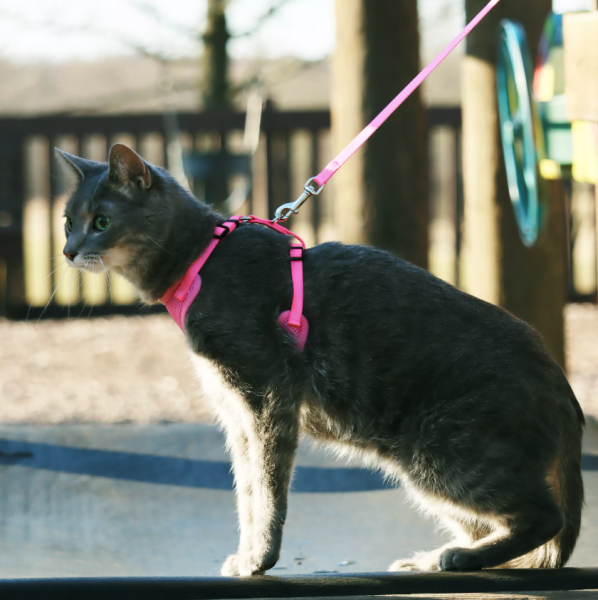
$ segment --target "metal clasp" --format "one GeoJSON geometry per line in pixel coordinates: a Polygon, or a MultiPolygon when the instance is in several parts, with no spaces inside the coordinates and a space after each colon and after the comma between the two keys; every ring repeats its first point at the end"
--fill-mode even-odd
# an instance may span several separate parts
{"type": "Polygon", "coordinates": [[[277,208],[275,212],[275,218],[271,220],[273,223],[286,221],[292,214],[297,214],[299,209],[306,200],[311,196],[318,196],[322,191],[325,185],[324,183],[317,189],[310,184],[315,180],[315,177],[311,177],[304,185],[304,191],[298,199],[291,203],[284,204],[277,208]]]}

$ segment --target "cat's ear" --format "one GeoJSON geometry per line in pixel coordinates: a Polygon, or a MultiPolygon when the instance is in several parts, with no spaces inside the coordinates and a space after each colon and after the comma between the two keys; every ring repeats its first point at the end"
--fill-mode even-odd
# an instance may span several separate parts
{"type": "Polygon", "coordinates": [[[77,185],[83,180],[87,161],[86,160],[63,151],[58,148],[55,148],[55,155],[65,174],[72,184],[77,185]]]}
{"type": "Polygon", "coordinates": [[[151,185],[151,175],[147,166],[139,155],[131,149],[122,144],[114,144],[110,150],[109,155],[109,179],[118,185],[124,185],[132,183],[142,189],[148,189],[151,185]]]}

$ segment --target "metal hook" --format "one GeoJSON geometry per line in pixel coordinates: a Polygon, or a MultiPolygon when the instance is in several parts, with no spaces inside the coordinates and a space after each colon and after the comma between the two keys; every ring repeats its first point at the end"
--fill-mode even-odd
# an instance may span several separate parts
{"type": "Polygon", "coordinates": [[[321,185],[317,190],[312,186],[310,185],[315,179],[315,177],[311,177],[304,185],[304,191],[298,199],[291,203],[284,204],[278,207],[275,212],[275,218],[271,220],[273,223],[286,221],[292,214],[297,214],[299,209],[306,200],[311,196],[318,196],[323,189],[325,184],[321,185]]]}

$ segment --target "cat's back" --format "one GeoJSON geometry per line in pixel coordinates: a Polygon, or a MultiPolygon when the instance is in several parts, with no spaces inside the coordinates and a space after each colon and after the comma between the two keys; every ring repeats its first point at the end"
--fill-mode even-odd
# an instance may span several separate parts
{"type": "Polygon", "coordinates": [[[428,272],[383,251],[362,246],[327,243],[308,250],[305,261],[306,313],[312,326],[310,330],[311,342],[327,365],[322,370],[328,373],[334,372],[335,385],[341,385],[345,394],[386,396],[391,393],[397,400],[424,397],[455,398],[495,386],[511,390],[519,407],[550,394],[559,396],[564,410],[580,414],[578,405],[562,371],[550,356],[537,332],[532,328],[506,311],[463,292],[440,280],[428,272]]]}
{"type": "Polygon", "coordinates": [[[538,337],[530,327],[502,309],[472,296],[441,280],[425,270],[382,250],[360,245],[346,245],[331,241],[308,249],[304,260],[305,270],[306,303],[309,309],[333,319],[337,316],[344,320],[354,314],[361,314],[361,321],[371,327],[376,323],[385,323],[384,328],[389,334],[396,326],[406,333],[411,330],[420,335],[456,334],[466,328],[471,333],[482,330],[487,335],[500,335],[506,337],[512,332],[517,338],[522,335],[535,343],[538,337]]]}

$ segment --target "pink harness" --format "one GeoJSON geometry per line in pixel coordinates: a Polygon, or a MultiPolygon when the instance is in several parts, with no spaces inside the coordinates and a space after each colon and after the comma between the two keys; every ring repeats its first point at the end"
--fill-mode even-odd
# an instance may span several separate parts
{"type": "Polygon", "coordinates": [[[215,227],[214,236],[207,248],[191,265],[182,279],[174,283],[163,295],[160,300],[166,307],[169,313],[183,332],[186,317],[190,307],[201,289],[202,281],[199,272],[220,241],[243,223],[258,223],[266,225],[279,232],[297,239],[300,243],[292,243],[290,249],[291,273],[293,288],[293,298],[290,310],[286,310],[279,315],[278,321],[281,325],[293,338],[299,350],[303,350],[307,338],[309,325],[303,313],[303,268],[302,263],[305,244],[301,238],[282,226],[267,220],[260,219],[252,215],[248,217],[235,216],[215,227]]]}

